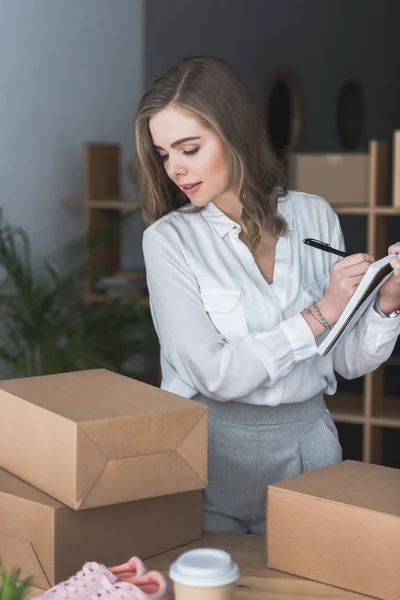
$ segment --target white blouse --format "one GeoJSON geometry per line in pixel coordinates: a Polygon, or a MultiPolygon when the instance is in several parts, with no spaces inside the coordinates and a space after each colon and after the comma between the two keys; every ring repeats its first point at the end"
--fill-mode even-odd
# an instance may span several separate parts
{"type": "Polygon", "coordinates": [[[383,318],[371,307],[331,356],[325,358],[318,355],[316,341],[307,322],[299,313],[314,300],[319,300],[326,292],[332,266],[338,257],[307,246],[302,242],[305,237],[317,238],[343,250],[344,244],[338,217],[327,202],[316,196],[290,191],[285,198],[279,199],[278,210],[288,224],[287,233],[279,238],[277,245],[273,283],[269,285],[262,275],[248,247],[239,239],[240,227],[212,203],[199,213],[173,212],[154,223],[144,233],[143,246],[152,315],[161,346],[162,388],[186,397],[198,394],[220,401],[237,400],[249,404],[274,406],[279,404],[305,401],[318,393],[333,394],[337,386],[334,371],[347,378],[355,378],[375,369],[391,355],[400,330],[400,319],[383,318]]]}

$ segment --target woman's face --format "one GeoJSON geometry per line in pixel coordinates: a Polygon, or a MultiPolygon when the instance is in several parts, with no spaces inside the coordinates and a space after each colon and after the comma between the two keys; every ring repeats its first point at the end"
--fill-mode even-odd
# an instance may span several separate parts
{"type": "Polygon", "coordinates": [[[159,153],[162,158],[166,173],[175,184],[182,189],[194,205],[203,207],[212,202],[223,204],[224,197],[231,195],[229,188],[229,170],[225,147],[217,134],[205,127],[187,110],[174,106],[169,106],[158,113],[150,119],[149,127],[155,151],[159,153]]]}

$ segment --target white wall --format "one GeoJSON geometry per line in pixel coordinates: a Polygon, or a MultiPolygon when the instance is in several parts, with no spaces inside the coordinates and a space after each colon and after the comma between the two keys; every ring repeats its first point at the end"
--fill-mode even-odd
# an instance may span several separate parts
{"type": "MultiPolygon", "coordinates": [[[[127,181],[125,164],[132,158],[132,115],[143,86],[143,0],[0,0],[0,204],[8,221],[26,228],[36,253],[46,254],[82,232],[82,216],[80,210],[61,206],[61,197],[79,195],[82,191],[82,144],[86,141],[108,141],[122,143],[124,175],[127,181]]],[[[129,191],[126,181],[125,194],[129,191]]]]}

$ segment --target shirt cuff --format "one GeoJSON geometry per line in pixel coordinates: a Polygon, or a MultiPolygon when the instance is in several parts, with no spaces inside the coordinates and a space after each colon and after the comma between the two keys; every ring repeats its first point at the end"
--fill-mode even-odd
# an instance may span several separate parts
{"type": "Polygon", "coordinates": [[[317,354],[317,349],[316,340],[309,325],[301,314],[296,314],[280,323],[279,326],[287,338],[292,348],[296,362],[302,361],[311,358],[317,354]]]}
{"type": "Polygon", "coordinates": [[[381,316],[375,308],[373,302],[368,308],[365,315],[365,323],[370,330],[378,334],[393,333],[393,338],[400,334],[400,317],[389,318],[381,316]]]}

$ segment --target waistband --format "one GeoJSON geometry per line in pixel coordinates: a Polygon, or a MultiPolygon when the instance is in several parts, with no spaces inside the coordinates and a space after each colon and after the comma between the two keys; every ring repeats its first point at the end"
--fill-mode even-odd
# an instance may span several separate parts
{"type": "Polygon", "coordinates": [[[191,399],[208,406],[208,416],[210,420],[220,421],[245,425],[264,425],[262,426],[287,424],[320,417],[326,412],[326,405],[322,394],[319,394],[306,401],[297,403],[283,404],[276,406],[254,405],[234,401],[224,402],[218,402],[198,394],[191,399]]]}

